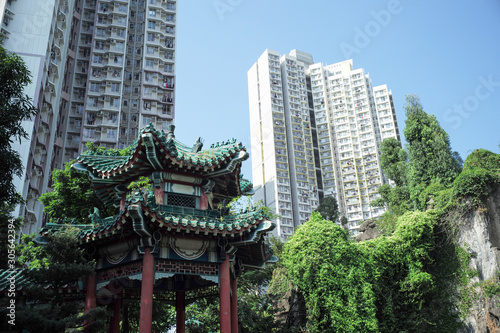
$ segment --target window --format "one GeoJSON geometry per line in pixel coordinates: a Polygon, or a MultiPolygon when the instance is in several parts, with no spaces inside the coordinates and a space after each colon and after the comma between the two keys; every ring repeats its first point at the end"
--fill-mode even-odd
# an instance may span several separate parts
{"type": "Polygon", "coordinates": [[[100,28],[96,29],[96,36],[101,37],[105,37],[106,34],[105,29],[101,29],[100,28]]]}
{"type": "Polygon", "coordinates": [[[94,63],[102,64],[103,58],[102,56],[94,55],[93,60],[94,63]]]}
{"type": "Polygon", "coordinates": [[[111,98],[109,104],[110,107],[114,107],[117,108],[119,104],[119,98],[111,98]]]}
{"type": "Polygon", "coordinates": [[[154,65],[154,64],[153,60],[146,60],[146,65],[144,66],[152,68],[154,65]]]}
{"type": "Polygon", "coordinates": [[[108,129],[107,134],[107,138],[116,138],[116,130],[112,129],[108,129]]]}
{"type": "Polygon", "coordinates": [[[148,33],[147,36],[147,40],[150,41],[155,41],[155,34],[153,33],[148,33]]]}
{"type": "Polygon", "coordinates": [[[124,49],[124,43],[122,42],[117,42],[115,45],[115,49],[119,51],[123,51],[124,49]]]}
{"type": "Polygon", "coordinates": [[[167,72],[172,73],[173,71],[173,66],[170,64],[166,64],[168,65],[164,65],[164,71],[167,72]]]}
{"type": "Polygon", "coordinates": [[[149,10],[149,16],[154,17],[156,17],[156,10],[149,10]]]}
{"type": "Polygon", "coordinates": [[[147,47],[147,54],[154,54],[154,48],[152,47],[147,47]]]}
{"type": "Polygon", "coordinates": [[[169,193],[167,194],[166,195],[166,201],[167,205],[179,206],[184,207],[197,208],[197,197],[193,196],[182,195],[170,193],[169,193]]]}
{"type": "Polygon", "coordinates": [[[111,90],[112,92],[116,92],[119,93],[120,89],[120,84],[116,84],[114,83],[112,84],[111,85],[111,90]]]}
{"type": "Polygon", "coordinates": [[[156,29],[156,25],[155,21],[148,21],[148,28],[151,29],[156,29]]]}
{"type": "Polygon", "coordinates": [[[123,62],[123,57],[121,56],[114,56],[114,63],[117,64],[122,64],[123,62]]]}
{"type": "Polygon", "coordinates": [[[90,92],[99,92],[100,88],[100,84],[96,83],[91,83],[89,89],[90,92]]]}
{"type": "Polygon", "coordinates": [[[153,74],[149,73],[146,73],[145,80],[147,82],[151,82],[153,79],[153,74]]]}

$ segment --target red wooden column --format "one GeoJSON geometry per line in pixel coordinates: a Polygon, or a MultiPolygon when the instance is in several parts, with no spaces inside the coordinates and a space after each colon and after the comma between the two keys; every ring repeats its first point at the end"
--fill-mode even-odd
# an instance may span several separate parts
{"type": "Polygon", "coordinates": [[[226,258],[220,265],[220,271],[219,275],[220,291],[219,290],[220,298],[220,333],[231,333],[231,313],[230,290],[230,279],[229,256],[230,255],[226,254],[226,258]]]}
{"type": "Polygon", "coordinates": [[[95,308],[96,306],[96,296],[95,292],[96,284],[96,276],[95,271],[94,273],[88,277],[87,282],[86,291],[86,295],[84,307],[84,313],[86,313],[91,309],[95,308]]]}
{"type": "Polygon", "coordinates": [[[176,332],[179,333],[185,333],[185,291],[177,291],[176,294],[176,332]]]}
{"type": "Polygon", "coordinates": [[[114,300],[113,305],[113,315],[110,319],[110,333],[120,333],[120,315],[121,311],[122,299],[120,294],[118,294],[116,299],[114,300]]]}
{"type": "Polygon", "coordinates": [[[234,333],[238,333],[238,316],[237,295],[237,282],[236,278],[232,280],[231,281],[231,290],[232,294],[231,303],[231,332],[234,333]]]}
{"type": "Polygon", "coordinates": [[[151,333],[152,327],[153,294],[154,278],[154,258],[150,251],[149,246],[145,251],[143,258],[143,268],[142,275],[141,296],[140,322],[139,333],[151,333]]]}

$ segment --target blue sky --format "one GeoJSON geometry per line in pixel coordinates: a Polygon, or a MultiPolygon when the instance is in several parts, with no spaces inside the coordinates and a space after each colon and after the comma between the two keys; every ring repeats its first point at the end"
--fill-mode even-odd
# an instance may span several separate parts
{"type": "MultiPolygon", "coordinates": [[[[500,141],[500,0],[454,1],[445,0],[435,1],[395,0],[391,1],[247,0],[179,0],[178,4],[176,72],[176,138],[190,145],[200,135],[205,141],[205,148],[214,142],[237,138],[250,150],[247,80],[247,72],[266,48],[285,54],[295,48],[312,54],[315,62],[329,64],[352,58],[355,68],[363,68],[369,73],[374,85],[386,84],[392,90],[401,133],[405,122],[404,103],[406,94],[418,94],[426,111],[435,115],[450,137],[452,149],[458,151],[464,160],[474,148],[485,148],[498,153],[500,141]]],[[[251,161],[244,162],[243,172],[247,178],[251,178],[251,161]]]]}

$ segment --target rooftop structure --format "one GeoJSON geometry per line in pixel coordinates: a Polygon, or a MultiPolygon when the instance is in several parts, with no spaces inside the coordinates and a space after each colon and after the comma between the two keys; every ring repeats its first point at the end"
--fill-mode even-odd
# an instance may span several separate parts
{"type": "MultiPolygon", "coordinates": [[[[242,211],[231,211],[223,204],[238,196],[251,193],[252,184],[240,177],[241,163],[249,157],[245,148],[234,139],[213,145],[204,151],[200,139],[192,146],[186,146],[175,139],[172,125],[166,133],[149,125],[141,130],[127,156],[117,156],[113,153],[85,153],[79,156],[73,167],[78,171],[88,175],[101,202],[121,208],[116,216],[102,217],[97,209],[89,216],[93,225],[80,225],[79,244],[97,263],[95,274],[88,278],[85,290],[86,310],[99,305],[101,291],[115,290],[113,312],[110,322],[111,332],[118,332],[122,302],[131,299],[141,299],[140,332],[151,332],[153,292],[156,300],[177,304],[177,332],[184,332],[185,304],[197,298],[212,295],[220,295],[221,332],[238,332],[236,282],[243,269],[259,269],[268,260],[274,260],[269,248],[264,244],[264,236],[274,228],[274,223],[268,220],[262,209],[249,207],[242,211]],[[147,177],[151,184],[139,189],[131,189],[127,186],[141,177],[147,177]],[[122,286],[118,289],[110,288],[118,281],[122,286]]],[[[42,235],[60,230],[64,225],[48,224],[42,231],[42,235]]],[[[66,292],[79,292],[73,288],[67,288],[66,292]]],[[[0,291],[6,291],[5,286],[0,284],[0,291]]],[[[109,300],[109,292],[104,296],[109,300]]]]}

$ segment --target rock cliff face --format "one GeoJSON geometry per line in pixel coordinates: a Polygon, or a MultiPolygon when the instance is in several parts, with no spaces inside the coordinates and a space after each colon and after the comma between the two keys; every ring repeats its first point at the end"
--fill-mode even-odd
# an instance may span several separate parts
{"type": "MultiPolygon", "coordinates": [[[[498,274],[500,270],[500,189],[499,187],[487,201],[487,209],[471,212],[465,215],[459,223],[460,227],[459,236],[459,242],[461,246],[468,250],[471,256],[470,268],[477,270],[478,275],[472,279],[471,283],[475,283],[491,279],[498,281],[498,274]]],[[[498,295],[489,298],[479,297],[475,303],[471,312],[470,316],[465,319],[465,324],[464,329],[460,332],[467,333],[487,333],[500,332],[500,298],[498,295]]]]}

